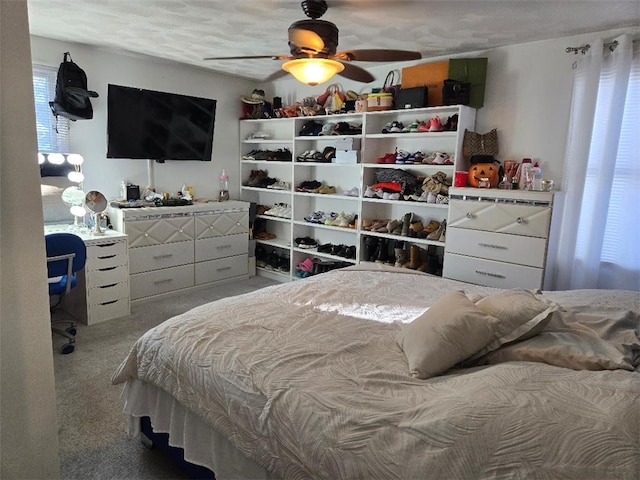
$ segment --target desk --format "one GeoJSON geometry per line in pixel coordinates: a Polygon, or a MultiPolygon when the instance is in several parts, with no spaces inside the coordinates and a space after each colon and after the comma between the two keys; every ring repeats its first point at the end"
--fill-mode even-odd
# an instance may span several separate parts
{"type": "Polygon", "coordinates": [[[63,306],[75,315],[79,321],[89,325],[131,314],[130,313],[129,271],[128,238],[126,234],[107,229],[104,235],[93,235],[89,232],[78,232],[70,230],[69,225],[47,225],[43,228],[45,234],[62,232],[73,233],[82,238],[87,248],[87,257],[85,269],[77,275],[78,281],[77,285],[63,301],[63,306]]]}

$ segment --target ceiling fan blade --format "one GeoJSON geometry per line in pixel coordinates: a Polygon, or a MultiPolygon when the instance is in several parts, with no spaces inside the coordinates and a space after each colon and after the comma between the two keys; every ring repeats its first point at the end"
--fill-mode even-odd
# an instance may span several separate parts
{"type": "Polygon", "coordinates": [[[345,61],[358,61],[381,62],[386,62],[405,61],[421,59],[422,57],[421,53],[412,51],[384,49],[360,49],[356,50],[347,50],[338,52],[332,57],[345,61]]]}
{"type": "Polygon", "coordinates": [[[268,82],[276,80],[285,76],[289,73],[281,69],[279,69],[272,74],[264,80],[262,81],[267,82],[268,82]]]}
{"type": "Polygon", "coordinates": [[[356,81],[364,83],[370,83],[376,79],[367,71],[357,66],[348,63],[344,63],[345,69],[337,74],[347,78],[356,81]]]}
{"type": "Polygon", "coordinates": [[[259,59],[263,59],[282,60],[291,59],[290,55],[256,55],[252,56],[245,56],[223,57],[208,57],[202,60],[236,60],[259,59]]]}

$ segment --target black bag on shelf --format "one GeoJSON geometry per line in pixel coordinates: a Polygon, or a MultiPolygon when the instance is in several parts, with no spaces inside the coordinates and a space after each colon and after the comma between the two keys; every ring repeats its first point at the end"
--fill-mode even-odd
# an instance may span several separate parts
{"type": "Polygon", "coordinates": [[[395,103],[396,109],[406,109],[426,107],[427,106],[428,92],[428,86],[419,86],[421,87],[404,88],[400,89],[395,103]]]}

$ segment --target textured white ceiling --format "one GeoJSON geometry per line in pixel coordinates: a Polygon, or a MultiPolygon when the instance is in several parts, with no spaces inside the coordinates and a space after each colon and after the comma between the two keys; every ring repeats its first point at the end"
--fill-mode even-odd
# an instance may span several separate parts
{"type": "MultiPolygon", "coordinates": [[[[87,44],[164,58],[250,79],[263,80],[279,69],[281,62],[268,59],[245,61],[203,61],[204,57],[219,56],[288,54],[287,27],[295,21],[306,19],[298,0],[28,0],[31,34],[53,39],[87,44]]],[[[481,50],[494,47],[640,25],[640,0],[327,0],[329,8],[322,19],[335,23],[340,30],[339,49],[382,48],[414,50],[421,52],[424,58],[481,50]]],[[[367,63],[358,63],[366,69],[367,63]]]]}

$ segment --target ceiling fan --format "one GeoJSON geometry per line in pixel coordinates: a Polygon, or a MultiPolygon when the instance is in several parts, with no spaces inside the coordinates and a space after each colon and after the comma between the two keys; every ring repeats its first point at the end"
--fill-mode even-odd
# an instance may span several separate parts
{"type": "Polygon", "coordinates": [[[274,60],[287,60],[279,71],[272,75],[268,80],[273,80],[290,73],[300,81],[313,86],[323,83],[336,74],[355,81],[366,83],[371,83],[375,79],[371,74],[362,68],[349,63],[353,61],[382,62],[391,62],[415,60],[422,58],[419,52],[402,50],[380,49],[365,49],[337,51],[338,41],[338,29],[335,24],[319,19],[327,11],[328,7],[326,0],[305,0],[301,2],[302,11],[311,19],[296,21],[288,27],[288,42],[290,49],[290,55],[261,55],[226,57],[208,57],[203,60],[233,60],[270,58],[274,60]]]}

